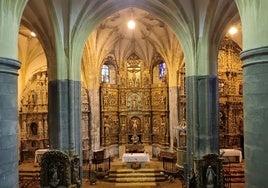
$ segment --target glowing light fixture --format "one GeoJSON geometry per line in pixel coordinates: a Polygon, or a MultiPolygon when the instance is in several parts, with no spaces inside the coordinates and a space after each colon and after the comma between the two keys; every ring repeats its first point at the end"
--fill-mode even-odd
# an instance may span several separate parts
{"type": "Polygon", "coordinates": [[[237,33],[237,31],[238,31],[236,27],[231,27],[228,32],[229,32],[229,34],[233,35],[237,33]]]}
{"type": "Polygon", "coordinates": [[[32,37],[36,37],[36,35],[33,31],[30,33],[32,37]]]}
{"type": "Polygon", "coordinates": [[[135,24],[136,25],[134,20],[130,20],[128,23],[128,28],[133,30],[135,28],[135,24]]]}

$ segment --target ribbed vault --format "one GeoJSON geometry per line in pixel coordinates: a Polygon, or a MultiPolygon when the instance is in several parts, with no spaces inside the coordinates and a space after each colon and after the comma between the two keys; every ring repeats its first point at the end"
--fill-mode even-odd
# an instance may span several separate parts
{"type": "MultiPolygon", "coordinates": [[[[188,74],[206,74],[215,72],[215,65],[197,65],[201,62],[204,63],[208,61],[215,62],[216,54],[212,57],[208,55],[208,51],[217,49],[221,39],[225,34],[227,26],[237,20],[237,10],[234,1],[230,0],[213,1],[203,0],[202,2],[194,0],[188,1],[181,0],[177,1],[165,1],[143,0],[137,1],[133,0],[91,1],[82,0],[77,3],[74,1],[46,1],[46,3],[35,0],[30,0],[23,16],[23,23],[38,33],[39,39],[44,48],[48,58],[49,67],[53,67],[54,73],[51,69],[50,79],[70,77],[69,79],[80,80],[80,68],[79,64],[85,43],[88,37],[93,31],[97,27],[102,23],[106,27],[112,23],[106,24],[110,16],[121,10],[125,10],[129,7],[131,8],[135,7],[147,11],[149,17],[153,18],[150,25],[159,24],[157,20],[161,20],[165,24],[157,28],[165,32],[169,31],[165,28],[170,27],[178,38],[185,54],[188,66],[187,70],[188,74]],[[213,44],[210,49],[205,48],[208,43],[213,44]],[[57,67],[63,67],[58,71],[57,67]],[[101,22],[107,18],[106,22],[101,22]],[[54,65],[56,61],[57,65],[54,65]]],[[[147,43],[147,46],[154,44],[157,48],[163,38],[159,38],[159,33],[153,38],[146,38],[149,31],[141,30],[146,31],[143,35],[143,43],[147,43]]],[[[145,56],[142,43],[135,41],[135,49],[140,55],[145,56]]],[[[108,44],[115,47],[122,44],[123,40],[118,37],[108,44]]],[[[127,56],[127,52],[120,50],[120,58],[127,56]]],[[[126,48],[133,51],[133,45],[126,48]]],[[[146,28],[152,31],[156,28],[146,28]]],[[[149,61],[149,56],[145,58],[149,61]]]]}

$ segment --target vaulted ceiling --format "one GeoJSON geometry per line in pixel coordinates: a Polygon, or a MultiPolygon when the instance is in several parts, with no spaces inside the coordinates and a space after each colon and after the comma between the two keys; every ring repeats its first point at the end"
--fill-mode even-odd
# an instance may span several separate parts
{"type": "MultiPolygon", "coordinates": [[[[105,19],[92,31],[85,44],[84,54],[87,63],[94,63],[94,69],[99,68],[103,62],[103,59],[110,54],[115,55],[117,63],[123,63],[130,54],[135,53],[142,58],[149,67],[153,56],[156,51],[161,55],[170,67],[175,66],[171,63],[176,61],[176,67],[180,63],[183,56],[183,52],[181,48],[179,40],[170,27],[158,18],[158,16],[138,8],[131,7],[116,11],[111,15],[105,19]],[[127,27],[127,22],[132,18],[136,23],[136,28],[130,31],[127,27]]],[[[41,28],[52,27],[46,13],[45,9],[41,9],[41,7],[46,6],[38,1],[30,1],[29,6],[26,7],[23,18],[20,30],[19,43],[19,58],[23,64],[21,71],[25,74],[30,74],[39,68],[46,65],[45,55],[42,46],[47,47],[49,46],[44,46],[44,41],[51,40],[53,39],[53,33],[45,33],[41,28]],[[34,29],[39,32],[43,36],[32,37],[28,28],[34,29]],[[40,22],[39,26],[35,28],[31,28],[36,25],[38,21],[40,22]],[[41,39],[40,43],[37,38],[41,39]]],[[[238,28],[238,33],[233,36],[226,34],[242,47],[241,35],[241,25],[239,21],[235,24],[238,28]]],[[[184,9],[191,8],[185,5],[184,9]]],[[[27,76],[23,80],[27,81],[27,76]]]]}
{"type": "Polygon", "coordinates": [[[149,13],[139,9],[135,8],[129,8],[117,12],[106,19],[95,29],[88,39],[87,44],[89,47],[94,49],[96,58],[100,64],[107,55],[111,54],[115,56],[118,63],[123,63],[131,53],[135,53],[149,65],[155,53],[156,52],[161,54],[161,55],[167,62],[172,61],[172,56],[182,50],[181,49],[178,40],[172,30],[164,23],[160,19],[153,15],[149,13]],[[129,20],[135,20],[136,26],[133,30],[129,29],[127,25],[129,20]]]}

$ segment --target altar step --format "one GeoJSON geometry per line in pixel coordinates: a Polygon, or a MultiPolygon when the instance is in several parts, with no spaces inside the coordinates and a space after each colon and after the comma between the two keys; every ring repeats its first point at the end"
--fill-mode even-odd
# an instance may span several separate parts
{"type": "Polygon", "coordinates": [[[225,176],[226,176],[228,181],[230,182],[228,183],[243,183],[245,182],[244,167],[244,163],[231,163],[223,165],[225,171],[228,172],[225,176]]]}
{"type": "Polygon", "coordinates": [[[39,186],[40,182],[40,170],[38,169],[33,170],[29,170],[23,169],[25,170],[19,170],[19,187],[35,188],[39,186]]]}
{"type": "Polygon", "coordinates": [[[115,183],[118,185],[123,185],[126,183],[130,183],[133,185],[141,183],[149,183],[162,182],[167,180],[167,176],[165,175],[163,171],[159,170],[151,169],[136,169],[138,170],[130,169],[120,169],[112,171],[109,172],[109,176],[107,179],[107,181],[115,183]]]}

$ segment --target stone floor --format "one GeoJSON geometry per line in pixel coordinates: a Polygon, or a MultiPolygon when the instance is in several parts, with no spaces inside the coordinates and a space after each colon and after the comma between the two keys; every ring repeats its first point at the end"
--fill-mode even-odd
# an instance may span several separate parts
{"type": "MultiPolygon", "coordinates": [[[[83,176],[83,188],[95,187],[96,188],[116,188],[133,187],[140,188],[138,187],[145,188],[183,188],[182,183],[177,177],[174,182],[164,181],[166,182],[146,183],[131,183],[125,184],[119,183],[121,184],[107,182],[100,180],[97,181],[96,184],[92,185],[90,184],[87,172],[88,168],[88,165],[84,165],[83,168],[84,173],[83,176]]],[[[19,167],[20,170],[37,170],[40,168],[39,167],[30,162],[26,162],[28,163],[22,163],[19,167]]],[[[151,162],[145,165],[148,167],[149,166],[157,169],[162,168],[162,163],[156,160],[151,160],[151,162]]],[[[124,167],[121,161],[116,160],[112,162],[111,167],[112,168],[120,168],[124,167]]],[[[243,188],[245,187],[244,183],[232,183],[230,188],[243,188]]],[[[36,185],[29,186],[26,188],[38,188],[41,186],[34,184],[36,185]]]]}

